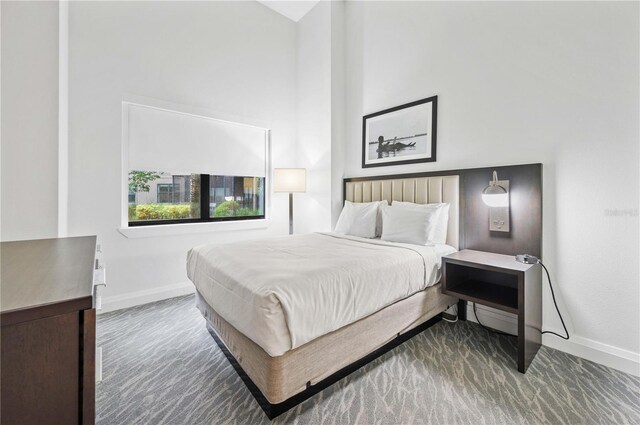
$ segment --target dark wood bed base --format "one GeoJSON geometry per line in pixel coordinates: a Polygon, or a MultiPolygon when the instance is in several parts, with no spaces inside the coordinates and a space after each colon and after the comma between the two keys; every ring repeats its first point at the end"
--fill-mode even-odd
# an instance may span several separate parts
{"type": "Polygon", "coordinates": [[[307,388],[301,392],[282,402],[275,404],[271,404],[246,373],[211,326],[207,321],[207,329],[219,347],[236,371],[269,419],[273,419],[306,400],[374,360],[440,321],[442,317],[440,313],[417,327],[397,337],[364,357],[334,373],[326,378],[313,385],[307,384],[307,388]]]}

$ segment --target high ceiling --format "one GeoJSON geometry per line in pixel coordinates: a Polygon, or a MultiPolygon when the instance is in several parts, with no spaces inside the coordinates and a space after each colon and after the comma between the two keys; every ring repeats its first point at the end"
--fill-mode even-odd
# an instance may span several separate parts
{"type": "Polygon", "coordinates": [[[283,0],[279,1],[271,0],[258,0],[259,2],[286,17],[296,22],[298,21],[312,9],[321,0],[295,0],[289,1],[283,0]]]}

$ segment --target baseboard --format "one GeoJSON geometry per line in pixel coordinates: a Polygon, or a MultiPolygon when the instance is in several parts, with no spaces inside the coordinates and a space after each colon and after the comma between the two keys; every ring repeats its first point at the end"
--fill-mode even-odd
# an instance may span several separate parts
{"type": "MultiPolygon", "coordinates": [[[[564,340],[546,333],[541,341],[544,345],[608,367],[640,377],[640,354],[572,334],[570,340],[564,340]]],[[[512,334],[517,334],[517,317],[511,314],[477,304],[477,315],[484,326],[512,334]]],[[[467,320],[476,322],[473,312],[473,303],[467,303],[467,320]]],[[[560,334],[564,334],[563,330],[544,328],[560,334]]]]}
{"type": "MultiPolygon", "coordinates": [[[[576,335],[571,335],[571,339],[565,340],[548,334],[544,334],[542,339],[543,345],[595,362],[636,376],[640,376],[640,353],[637,353],[576,335]]],[[[562,335],[564,330],[551,329],[547,329],[562,335]]]]}
{"type": "MultiPolygon", "coordinates": [[[[510,334],[517,335],[517,316],[509,313],[494,309],[478,304],[477,307],[477,314],[480,321],[484,326],[510,334]]],[[[467,320],[474,322],[476,322],[473,309],[473,303],[469,302],[467,305],[467,320]]]]}
{"type": "Polygon", "coordinates": [[[187,295],[195,292],[195,286],[190,282],[184,282],[152,289],[133,292],[102,298],[102,309],[98,310],[98,314],[102,314],[108,312],[130,307],[184,295],[187,295]]]}

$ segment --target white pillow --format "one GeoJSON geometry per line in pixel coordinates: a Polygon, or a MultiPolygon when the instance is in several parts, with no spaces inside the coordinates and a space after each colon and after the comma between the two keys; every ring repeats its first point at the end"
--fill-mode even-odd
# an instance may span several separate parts
{"type": "Polygon", "coordinates": [[[378,224],[379,206],[387,201],[381,201],[365,203],[353,203],[345,200],[345,204],[337,222],[334,231],[338,233],[368,238],[375,238],[377,235],[378,224]]]}
{"type": "Polygon", "coordinates": [[[439,211],[438,219],[433,237],[433,242],[437,244],[446,244],[447,238],[450,203],[443,203],[439,211]]]}
{"type": "Polygon", "coordinates": [[[392,206],[403,208],[407,208],[431,210],[437,210],[437,221],[429,238],[432,243],[439,244],[445,244],[447,237],[449,213],[450,203],[444,203],[420,204],[409,202],[393,201],[392,206]]]}
{"type": "Polygon", "coordinates": [[[414,208],[383,207],[381,208],[383,220],[383,226],[381,239],[387,241],[409,243],[419,245],[426,245],[430,243],[430,237],[437,222],[438,209],[414,208]]]}

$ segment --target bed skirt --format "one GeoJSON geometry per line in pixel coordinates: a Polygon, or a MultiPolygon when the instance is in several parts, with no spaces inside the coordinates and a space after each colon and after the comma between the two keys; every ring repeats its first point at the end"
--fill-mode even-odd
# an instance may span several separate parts
{"type": "Polygon", "coordinates": [[[439,283],[386,307],[373,314],[342,328],[320,337],[281,356],[271,357],[263,349],[237,330],[216,313],[197,291],[196,296],[196,305],[235,360],[268,402],[273,405],[282,403],[315,385],[348,366],[355,363],[436,316],[458,300],[441,293],[439,283]]]}

